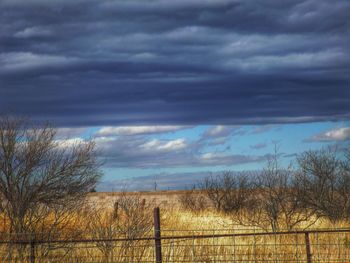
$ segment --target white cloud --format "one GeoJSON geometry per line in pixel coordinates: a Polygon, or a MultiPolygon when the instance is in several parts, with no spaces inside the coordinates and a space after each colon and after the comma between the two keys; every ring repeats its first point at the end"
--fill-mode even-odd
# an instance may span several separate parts
{"type": "Polygon", "coordinates": [[[86,143],[85,142],[82,138],[70,138],[72,139],[56,140],[56,143],[58,143],[58,147],[63,148],[69,148],[75,145],[82,144],[86,143]]]}
{"type": "Polygon", "coordinates": [[[321,134],[316,135],[312,137],[309,141],[340,141],[349,140],[350,138],[350,127],[343,127],[341,128],[336,128],[328,131],[321,134]]]}
{"type": "Polygon", "coordinates": [[[144,144],[140,146],[143,149],[148,150],[167,151],[174,151],[183,149],[187,147],[187,143],[186,143],[185,139],[182,138],[174,140],[168,141],[167,141],[153,140],[149,141],[144,144]]]}
{"type": "Polygon", "coordinates": [[[203,135],[205,136],[203,137],[211,137],[213,138],[226,137],[232,134],[237,134],[235,135],[241,134],[241,136],[243,131],[241,131],[239,126],[235,126],[229,125],[228,126],[224,125],[216,125],[218,126],[211,127],[207,130],[205,132],[203,135]]]}
{"type": "Polygon", "coordinates": [[[81,135],[89,129],[84,127],[73,128],[69,128],[63,127],[64,128],[59,128],[58,127],[56,136],[60,138],[69,137],[77,137],[81,135]]]}
{"type": "Polygon", "coordinates": [[[229,139],[233,136],[241,136],[243,135],[247,132],[239,127],[241,126],[227,125],[218,125],[209,128],[202,134],[201,141],[209,143],[211,145],[222,145],[229,141],[229,139]]]}
{"type": "Polygon", "coordinates": [[[128,135],[132,135],[149,134],[162,133],[169,132],[173,132],[189,127],[187,126],[177,126],[171,125],[167,126],[163,125],[158,125],[160,126],[123,126],[117,127],[109,126],[101,128],[96,134],[96,136],[109,136],[128,135]]]}
{"type": "Polygon", "coordinates": [[[221,153],[214,153],[208,152],[210,153],[205,153],[201,155],[201,159],[208,160],[210,160],[220,158],[226,157],[228,155],[221,153]]]}
{"type": "Polygon", "coordinates": [[[210,128],[207,132],[208,135],[215,137],[219,137],[227,135],[228,131],[229,133],[229,128],[225,126],[221,125],[217,125],[219,126],[216,126],[212,128],[210,128]]]}

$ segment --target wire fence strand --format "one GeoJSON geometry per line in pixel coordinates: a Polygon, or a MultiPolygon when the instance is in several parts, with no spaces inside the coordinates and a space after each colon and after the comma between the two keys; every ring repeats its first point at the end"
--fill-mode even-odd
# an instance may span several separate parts
{"type": "MultiPolygon", "coordinates": [[[[196,230],[187,231],[169,230],[164,229],[161,236],[162,262],[252,262],[256,263],[263,262],[305,262],[309,263],[320,262],[350,262],[350,229],[323,229],[270,232],[258,232],[234,233],[231,228],[225,232],[212,230],[212,233],[196,234],[196,230]],[[174,235],[181,232],[181,235],[174,235]]],[[[156,236],[148,236],[129,238],[65,240],[36,240],[25,238],[17,239],[13,238],[7,239],[2,236],[0,243],[0,262],[28,262],[32,263],[45,262],[127,262],[156,262],[155,244],[156,236]]]]}

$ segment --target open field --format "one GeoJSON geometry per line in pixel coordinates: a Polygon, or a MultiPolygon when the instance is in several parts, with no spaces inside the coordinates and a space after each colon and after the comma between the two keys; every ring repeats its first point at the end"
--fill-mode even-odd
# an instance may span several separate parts
{"type": "Polygon", "coordinates": [[[340,222],[333,224],[327,220],[319,220],[306,232],[298,230],[288,231],[282,229],[277,233],[268,233],[262,229],[235,224],[231,216],[215,211],[212,207],[196,213],[182,209],[177,198],[186,191],[163,191],[165,192],[117,193],[92,193],[87,197],[91,203],[98,204],[97,208],[90,208],[70,216],[61,232],[47,240],[40,239],[40,236],[32,237],[18,237],[2,235],[2,241],[13,240],[9,243],[2,243],[1,256],[2,262],[156,262],[153,210],[154,206],[160,205],[160,213],[162,252],[162,262],[309,262],[350,262],[350,222],[340,222]],[[118,200],[119,206],[116,212],[114,203],[118,200]],[[339,229],[328,233],[330,229],[339,229]]]}
{"type": "Polygon", "coordinates": [[[179,196],[185,194],[187,190],[172,190],[168,191],[153,191],[131,192],[104,192],[88,193],[88,199],[90,202],[105,206],[109,206],[119,198],[123,196],[134,197],[141,199],[145,199],[146,204],[151,204],[155,207],[158,206],[162,208],[174,207],[178,208],[180,207],[179,196]]]}

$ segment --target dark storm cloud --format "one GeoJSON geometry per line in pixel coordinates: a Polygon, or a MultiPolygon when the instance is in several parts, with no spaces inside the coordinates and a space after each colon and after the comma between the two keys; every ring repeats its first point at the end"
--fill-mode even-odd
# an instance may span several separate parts
{"type": "Polygon", "coordinates": [[[271,0],[265,1],[194,0],[168,1],[86,1],[2,0],[0,4],[0,112],[29,115],[38,120],[50,119],[63,126],[142,124],[220,124],[279,123],[350,119],[350,51],[348,45],[350,38],[350,2],[346,0],[333,2],[324,0],[286,1],[271,0]]]}

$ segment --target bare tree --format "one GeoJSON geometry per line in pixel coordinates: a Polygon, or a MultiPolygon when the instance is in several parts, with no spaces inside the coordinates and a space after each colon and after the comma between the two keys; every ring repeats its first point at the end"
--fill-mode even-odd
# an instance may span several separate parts
{"type": "Polygon", "coordinates": [[[1,208],[6,214],[10,221],[10,231],[14,233],[35,233],[37,227],[45,221],[50,213],[60,217],[55,219],[55,224],[58,224],[66,213],[78,205],[88,191],[94,187],[100,176],[98,169],[99,166],[95,152],[95,145],[93,141],[77,141],[69,143],[65,140],[59,140],[55,138],[56,130],[49,125],[37,126],[24,119],[9,117],[0,117],[0,186],[1,208]]]}
{"type": "Polygon", "coordinates": [[[344,219],[350,219],[350,156],[349,151],[339,151],[328,148],[317,151],[308,151],[298,156],[299,169],[298,176],[298,197],[308,209],[312,210],[320,217],[325,217],[329,219],[333,222],[344,219]]]}
{"type": "Polygon", "coordinates": [[[227,171],[219,175],[207,177],[199,186],[206,195],[216,209],[220,211],[229,212],[234,212],[246,206],[249,201],[250,197],[250,183],[247,175],[235,175],[231,172],[227,171]]]}
{"type": "Polygon", "coordinates": [[[277,147],[275,147],[275,152],[268,160],[266,165],[261,174],[255,177],[254,188],[253,193],[250,199],[249,205],[240,210],[236,213],[235,218],[240,224],[260,227],[261,228],[277,231],[282,228],[290,230],[298,226],[299,227],[305,222],[307,227],[315,222],[311,220],[313,212],[304,207],[298,198],[295,189],[295,175],[292,167],[284,168],[281,166],[277,147]]]}
{"type": "Polygon", "coordinates": [[[196,213],[200,212],[204,210],[208,207],[208,200],[204,194],[202,190],[197,190],[195,186],[193,186],[192,189],[186,191],[178,197],[178,199],[182,207],[183,208],[192,212],[196,213]]]}

